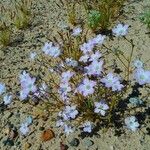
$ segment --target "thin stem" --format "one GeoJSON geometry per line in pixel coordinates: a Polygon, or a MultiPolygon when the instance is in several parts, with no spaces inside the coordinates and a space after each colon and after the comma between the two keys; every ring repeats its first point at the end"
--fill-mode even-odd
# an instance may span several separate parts
{"type": "Polygon", "coordinates": [[[123,64],[126,69],[128,69],[128,68],[124,62],[123,62],[119,56],[120,55],[114,54],[114,53],[111,49],[104,45],[103,45],[107,50],[111,51],[113,55],[117,57],[122,64],[123,64]]]}

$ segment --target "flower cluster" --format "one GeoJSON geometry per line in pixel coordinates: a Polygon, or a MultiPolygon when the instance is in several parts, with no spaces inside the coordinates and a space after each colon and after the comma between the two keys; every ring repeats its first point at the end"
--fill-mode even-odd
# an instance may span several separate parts
{"type": "Polygon", "coordinates": [[[119,76],[115,76],[111,73],[110,73],[106,75],[107,76],[103,78],[102,77],[101,82],[104,83],[107,88],[112,88],[112,91],[121,91],[121,90],[124,86],[121,84],[119,80],[120,80],[120,77],[119,76]]]}
{"type": "Polygon", "coordinates": [[[102,45],[104,41],[105,37],[106,36],[100,34],[98,35],[94,38],[90,39],[87,43],[84,43],[84,44],[80,46],[80,50],[85,54],[89,54],[88,53],[92,52],[92,51],[94,47],[94,46],[98,45],[102,45]]]}
{"type": "Polygon", "coordinates": [[[36,78],[32,77],[34,78],[30,77],[29,73],[25,73],[27,72],[25,71],[24,70],[22,74],[20,74],[20,81],[21,87],[20,96],[20,100],[25,100],[28,96],[30,92],[34,92],[32,93],[36,92],[37,88],[35,84],[36,78]]]}
{"type": "MultiPolygon", "coordinates": [[[[54,82],[57,89],[54,90],[57,92],[54,98],[58,98],[56,103],[52,99],[51,104],[55,103],[54,107],[57,107],[57,103],[58,101],[64,109],[59,110],[57,118],[56,126],[61,127],[66,134],[72,133],[74,130],[74,126],[70,123],[77,118],[81,118],[85,116],[89,118],[85,118],[84,122],[81,124],[83,132],[90,133],[93,131],[94,126],[94,122],[98,117],[102,121],[106,118],[111,118],[114,113],[111,112],[119,105],[119,103],[123,98],[124,94],[127,90],[128,85],[132,83],[129,76],[132,70],[130,63],[131,63],[127,56],[128,63],[127,65],[123,63],[125,67],[125,78],[123,78],[122,74],[117,74],[116,71],[110,71],[110,68],[107,68],[105,54],[100,51],[100,49],[103,45],[107,50],[107,46],[104,45],[104,41],[107,36],[99,34],[83,43],[76,43],[81,35],[82,29],[76,26],[70,36],[70,39],[75,39],[76,42],[72,42],[73,46],[72,47],[77,49],[75,56],[73,54],[68,47],[68,51],[65,48],[69,46],[67,45],[62,46],[63,41],[61,44],[61,48],[57,45],[56,47],[52,42],[48,42],[43,46],[42,50],[45,54],[57,59],[58,63],[53,67],[48,68],[51,74],[55,72],[59,75],[60,79],[58,84],[54,82]],[[68,54],[65,53],[65,49],[68,52],[68,54]],[[90,116],[92,116],[91,121],[90,116]]],[[[40,94],[44,94],[48,92],[46,83],[44,82],[38,89],[36,83],[35,85],[36,78],[32,77],[24,71],[20,76],[21,90],[20,95],[20,99],[22,100],[26,99],[31,91],[35,97],[42,98],[40,94]]],[[[150,83],[150,71],[144,70],[143,64],[140,60],[136,60],[133,64],[134,76],[135,81],[141,85],[145,84],[150,83]]],[[[128,25],[119,24],[112,29],[112,33],[117,37],[125,36],[128,32],[128,25]]],[[[128,129],[135,131],[139,126],[137,119],[133,116],[125,118],[125,124],[128,129]]],[[[20,128],[23,135],[26,135],[29,131],[28,125],[27,123],[23,123],[20,128]]],[[[130,103],[135,106],[139,105],[143,102],[133,99],[129,99],[130,103]]],[[[5,90],[4,86],[0,83],[0,94],[5,90]]],[[[11,96],[6,96],[5,104],[8,104],[7,100],[11,99],[11,96]]],[[[34,59],[36,55],[32,54],[30,59],[34,59]]],[[[51,92],[52,98],[55,93],[51,92]]],[[[68,42],[65,41],[64,44],[68,42]]],[[[122,54],[123,58],[125,56],[122,54]]]]}
{"type": "Polygon", "coordinates": [[[22,135],[25,136],[29,133],[30,130],[29,127],[32,123],[33,120],[31,116],[28,116],[25,120],[20,126],[19,130],[22,135]]]}
{"type": "Polygon", "coordinates": [[[61,96],[61,98],[63,101],[67,101],[68,99],[68,92],[72,91],[71,90],[71,88],[69,82],[70,79],[74,74],[75,73],[68,71],[64,72],[63,72],[61,76],[61,80],[60,87],[58,91],[61,96]]]}
{"type": "Polygon", "coordinates": [[[68,134],[73,132],[73,130],[71,126],[65,123],[65,121],[70,121],[71,119],[75,119],[79,112],[78,113],[78,109],[77,111],[75,104],[74,106],[71,106],[67,105],[64,110],[59,112],[58,114],[58,118],[59,118],[57,122],[56,121],[56,126],[59,127],[63,127],[65,133],[68,134]]]}
{"type": "Polygon", "coordinates": [[[51,42],[49,43],[45,43],[44,48],[43,46],[42,51],[47,55],[49,55],[55,58],[59,56],[61,52],[61,49],[60,51],[59,46],[53,46],[53,43],[51,42]]]}

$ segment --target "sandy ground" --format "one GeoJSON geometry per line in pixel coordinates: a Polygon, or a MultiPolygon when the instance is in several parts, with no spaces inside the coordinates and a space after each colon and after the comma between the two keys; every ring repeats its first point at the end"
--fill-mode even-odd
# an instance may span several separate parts
{"type": "MultiPolygon", "coordinates": [[[[18,74],[24,69],[26,69],[33,74],[37,72],[38,66],[36,63],[30,61],[29,58],[30,52],[35,52],[40,53],[42,45],[47,41],[49,36],[54,35],[58,27],[58,26],[63,28],[67,23],[66,21],[66,10],[57,6],[54,0],[39,0],[38,2],[34,1],[34,5],[33,10],[36,15],[33,21],[32,27],[23,31],[14,30],[14,34],[21,36],[14,36],[20,40],[20,43],[14,44],[4,49],[0,48],[0,82],[6,83],[7,89],[9,91],[14,91],[19,90],[18,84],[18,74]]],[[[9,122],[13,124],[18,128],[20,124],[28,114],[27,112],[34,112],[34,106],[27,104],[22,104],[19,100],[15,99],[11,105],[12,110],[6,110],[2,113],[0,113],[1,122],[0,125],[0,150],[5,150],[9,149],[14,150],[59,150],[60,148],[60,142],[62,138],[59,136],[59,131],[55,128],[53,128],[54,124],[49,118],[46,122],[39,118],[38,120],[34,119],[33,123],[30,128],[31,132],[28,137],[24,137],[20,136],[15,139],[15,145],[10,147],[11,146],[4,146],[3,142],[7,137],[5,131],[7,128],[6,124],[9,122]],[[40,129],[43,125],[46,129],[52,127],[57,137],[49,141],[45,142],[41,142],[41,133],[40,129]],[[27,144],[31,144],[28,149],[27,144]]],[[[99,136],[88,137],[84,139],[78,137],[79,131],[76,132],[70,135],[66,138],[63,138],[63,142],[68,145],[70,150],[87,150],[85,149],[94,150],[150,150],[150,138],[148,134],[145,134],[146,130],[145,126],[142,126],[141,129],[134,133],[130,132],[129,130],[125,130],[125,133],[120,135],[119,137],[115,135],[114,129],[109,129],[106,133],[102,133],[102,131],[99,131],[99,136]],[[67,143],[74,137],[77,137],[80,142],[79,146],[74,148],[67,143]],[[92,140],[95,143],[87,149],[83,141],[88,139],[92,140]]],[[[149,58],[150,42],[150,38],[146,26],[141,23],[138,17],[145,7],[150,6],[150,0],[139,0],[135,1],[131,0],[124,8],[124,14],[115,22],[123,22],[131,26],[127,38],[133,39],[136,46],[134,56],[142,54],[141,59],[146,62],[149,58]]],[[[126,42],[124,40],[120,40],[122,49],[125,53],[129,53],[129,47],[126,46],[126,42]]],[[[147,68],[149,68],[150,62],[147,62],[147,68]]],[[[113,42],[117,45],[118,40],[113,42]]],[[[150,127],[149,123],[146,124],[150,127]]]]}

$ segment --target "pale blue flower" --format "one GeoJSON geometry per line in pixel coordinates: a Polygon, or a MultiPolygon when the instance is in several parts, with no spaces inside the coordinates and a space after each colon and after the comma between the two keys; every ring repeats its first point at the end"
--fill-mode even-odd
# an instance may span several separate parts
{"type": "Polygon", "coordinates": [[[5,105],[9,105],[12,101],[12,95],[10,95],[6,94],[3,98],[3,100],[5,105]]]}
{"type": "Polygon", "coordinates": [[[28,126],[32,124],[33,120],[32,116],[28,116],[25,120],[25,122],[28,126]]]}
{"type": "Polygon", "coordinates": [[[94,112],[102,115],[103,116],[105,116],[106,112],[107,109],[108,111],[109,107],[105,102],[106,101],[102,100],[99,102],[94,102],[95,107],[94,112]]]}
{"type": "Polygon", "coordinates": [[[5,84],[1,83],[0,84],[0,95],[4,93],[6,90],[5,84]]]}
{"type": "Polygon", "coordinates": [[[31,52],[30,55],[30,60],[34,60],[37,54],[36,52],[31,52]]]}
{"type": "Polygon", "coordinates": [[[19,129],[19,131],[20,131],[22,135],[26,136],[29,132],[29,128],[27,123],[22,123],[19,129]]]}
{"type": "Polygon", "coordinates": [[[86,132],[91,133],[93,128],[93,127],[90,121],[86,121],[83,125],[83,131],[86,132]]]}
{"type": "Polygon", "coordinates": [[[129,25],[118,24],[117,26],[112,29],[113,34],[117,37],[125,36],[128,32],[128,29],[129,25]]]}
{"type": "Polygon", "coordinates": [[[135,116],[129,116],[131,117],[127,117],[125,120],[125,123],[126,127],[132,131],[136,131],[139,126],[139,124],[135,116]]]}
{"type": "Polygon", "coordinates": [[[71,132],[72,134],[74,130],[73,129],[70,125],[66,125],[65,123],[64,127],[64,131],[68,136],[71,132]]]}
{"type": "Polygon", "coordinates": [[[129,101],[133,106],[137,106],[142,104],[144,102],[137,97],[131,97],[129,100],[129,101]]]}

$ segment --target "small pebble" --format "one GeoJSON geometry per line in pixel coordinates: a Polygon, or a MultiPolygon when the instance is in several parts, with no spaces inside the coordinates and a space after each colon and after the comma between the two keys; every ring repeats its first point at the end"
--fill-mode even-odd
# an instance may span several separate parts
{"type": "Polygon", "coordinates": [[[31,144],[27,142],[26,144],[25,142],[24,149],[24,150],[28,150],[31,146],[31,144]]]}
{"type": "Polygon", "coordinates": [[[39,127],[39,130],[42,131],[46,128],[43,127],[39,127]]]}
{"type": "Polygon", "coordinates": [[[77,147],[79,144],[80,143],[78,139],[77,138],[73,138],[69,143],[72,147],[73,146],[77,147]]]}
{"type": "Polygon", "coordinates": [[[5,130],[4,128],[4,134],[9,135],[10,131],[10,128],[6,128],[5,130]]]}
{"type": "Polygon", "coordinates": [[[53,131],[54,130],[48,129],[44,131],[43,132],[41,136],[41,140],[44,142],[48,141],[55,137],[55,135],[53,131]]]}
{"type": "Polygon", "coordinates": [[[17,132],[12,130],[11,130],[9,134],[9,138],[12,139],[16,138],[17,136],[17,132]]]}
{"type": "Polygon", "coordinates": [[[10,146],[14,146],[14,141],[8,138],[7,140],[3,141],[3,144],[6,145],[10,146]]]}
{"type": "Polygon", "coordinates": [[[5,114],[5,118],[8,119],[14,114],[12,112],[8,112],[5,114]]]}
{"type": "Polygon", "coordinates": [[[91,140],[87,139],[84,141],[84,145],[87,147],[89,147],[93,145],[95,143],[91,140]]]}

